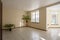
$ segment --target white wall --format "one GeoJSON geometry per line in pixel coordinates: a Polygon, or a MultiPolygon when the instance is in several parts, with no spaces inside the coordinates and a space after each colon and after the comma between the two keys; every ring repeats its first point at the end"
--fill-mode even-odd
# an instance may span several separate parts
{"type": "Polygon", "coordinates": [[[26,13],[24,11],[16,9],[4,8],[3,8],[2,21],[2,25],[8,24],[12,23],[10,24],[15,24],[16,27],[20,27],[24,25],[22,18],[22,14],[23,15],[26,13]]]}

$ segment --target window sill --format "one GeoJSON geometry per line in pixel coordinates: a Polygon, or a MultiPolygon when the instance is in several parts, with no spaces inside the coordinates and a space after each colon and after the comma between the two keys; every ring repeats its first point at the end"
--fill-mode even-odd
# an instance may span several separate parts
{"type": "Polygon", "coordinates": [[[33,23],[39,24],[39,22],[30,22],[33,23]]]}
{"type": "Polygon", "coordinates": [[[50,24],[53,25],[60,25],[58,24],[50,24]]]}

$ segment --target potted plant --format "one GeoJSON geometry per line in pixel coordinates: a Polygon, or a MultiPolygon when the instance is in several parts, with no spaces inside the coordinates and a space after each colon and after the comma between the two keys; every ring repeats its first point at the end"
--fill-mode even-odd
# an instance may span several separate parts
{"type": "Polygon", "coordinates": [[[23,18],[22,19],[26,22],[26,26],[28,26],[28,21],[30,20],[30,16],[28,15],[23,15],[23,18]]]}
{"type": "Polygon", "coordinates": [[[9,31],[13,30],[12,29],[12,27],[16,26],[13,24],[5,24],[4,27],[8,28],[9,31]]]}

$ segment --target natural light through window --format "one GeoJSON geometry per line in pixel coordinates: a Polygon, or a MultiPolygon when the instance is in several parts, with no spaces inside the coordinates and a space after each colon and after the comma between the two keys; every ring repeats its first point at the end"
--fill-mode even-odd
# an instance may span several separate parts
{"type": "Polygon", "coordinates": [[[39,10],[38,10],[31,12],[31,22],[35,22],[39,23],[39,10]]]}
{"type": "MultiPolygon", "coordinates": [[[[51,20],[51,24],[58,24],[58,17],[60,13],[60,4],[56,5],[50,7],[47,7],[47,13],[50,15],[51,15],[51,20]]],[[[50,16],[49,16],[49,17],[50,17],[50,16]]]]}
{"type": "Polygon", "coordinates": [[[32,34],[32,39],[35,40],[46,40],[46,39],[40,36],[39,33],[35,32],[30,33],[32,34]]]}
{"type": "Polygon", "coordinates": [[[23,21],[24,20],[20,20],[20,24],[19,25],[20,27],[24,26],[23,21]]]}
{"type": "Polygon", "coordinates": [[[57,35],[60,36],[60,33],[57,35]]]}
{"type": "Polygon", "coordinates": [[[57,24],[57,16],[56,15],[52,15],[52,21],[51,19],[52,23],[50,24],[57,24]]]}

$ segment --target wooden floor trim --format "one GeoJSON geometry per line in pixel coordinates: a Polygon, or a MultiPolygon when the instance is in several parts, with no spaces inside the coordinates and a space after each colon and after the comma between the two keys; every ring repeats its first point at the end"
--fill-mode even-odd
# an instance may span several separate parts
{"type": "Polygon", "coordinates": [[[27,26],[30,28],[39,29],[37,30],[48,31],[43,29],[33,27],[31,26],[27,26]]]}
{"type": "MultiPolygon", "coordinates": [[[[30,28],[39,29],[37,30],[48,31],[43,29],[32,27],[32,26],[28,26],[30,28]]],[[[26,27],[26,26],[25,26],[21,27],[17,27],[11,29],[21,28],[26,27]]],[[[4,30],[8,30],[6,29],[1,29],[4,30]]]]}

